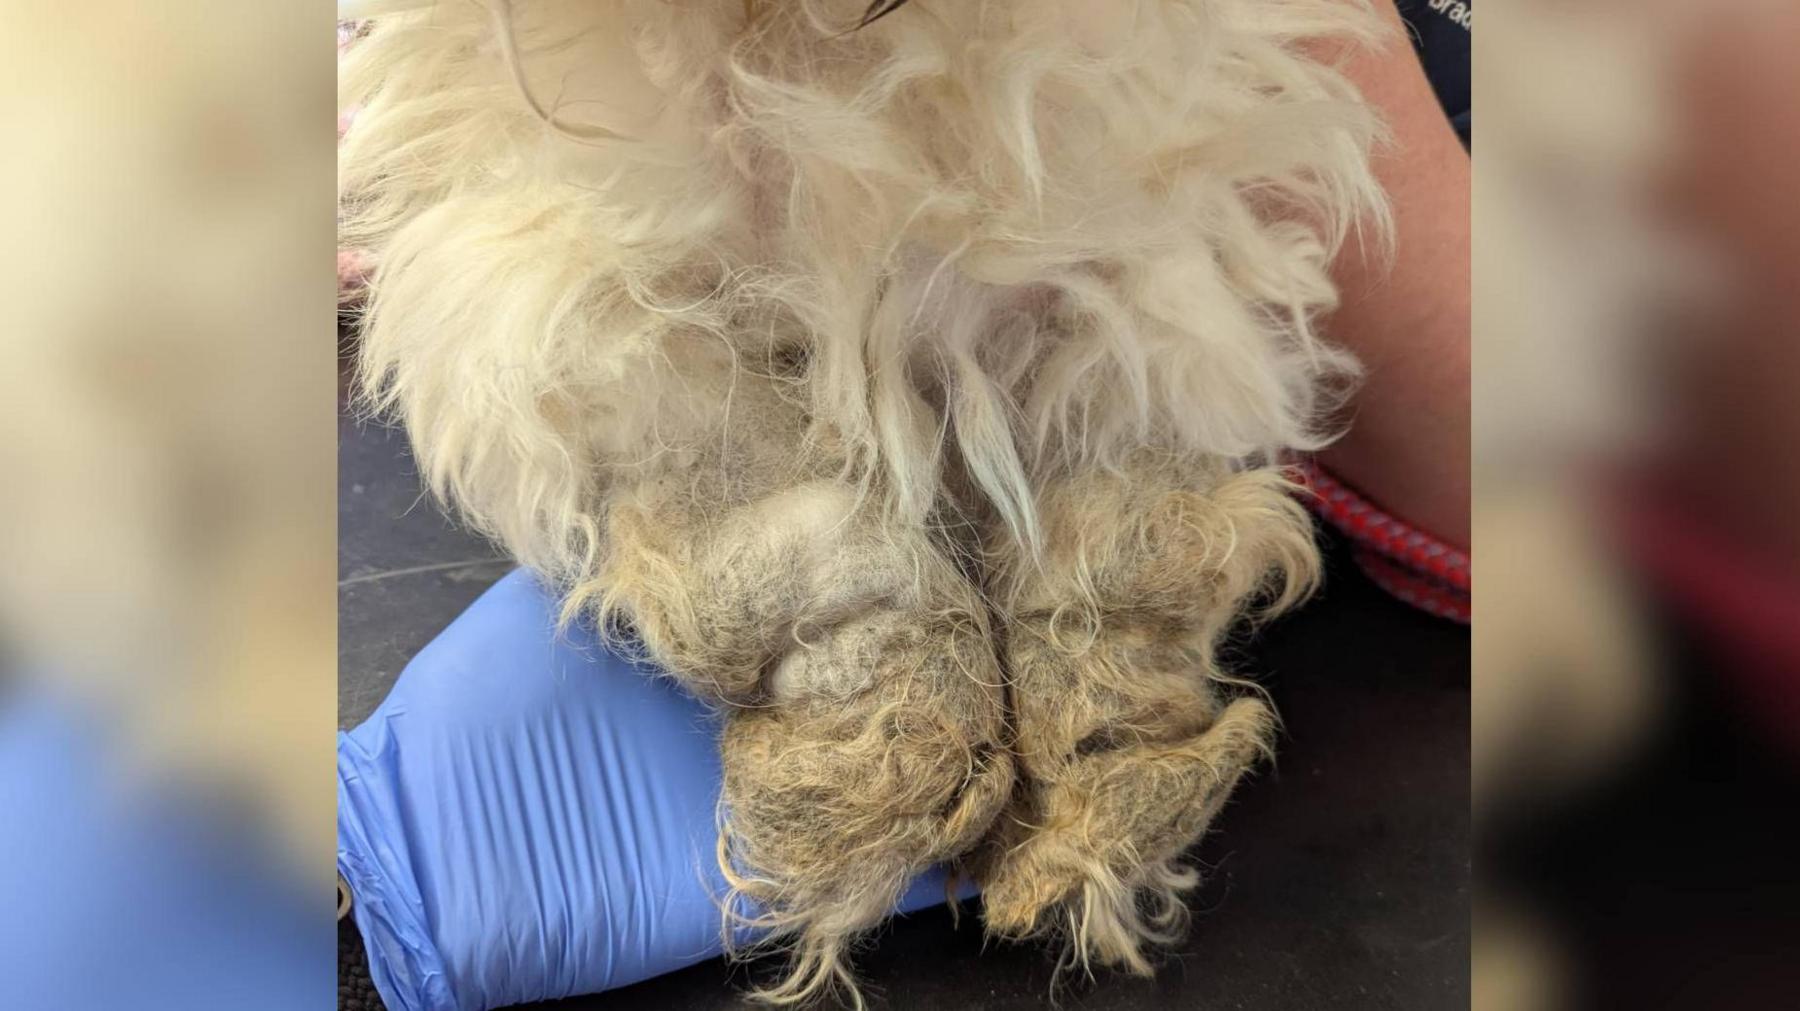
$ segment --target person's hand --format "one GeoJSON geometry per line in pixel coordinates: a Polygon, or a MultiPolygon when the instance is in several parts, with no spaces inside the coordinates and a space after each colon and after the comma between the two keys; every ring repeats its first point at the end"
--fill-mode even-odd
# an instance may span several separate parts
{"type": "MultiPolygon", "coordinates": [[[[390,1009],[486,1008],[607,990],[713,957],[722,951],[721,900],[727,890],[716,864],[719,765],[713,716],[666,678],[608,652],[588,628],[555,632],[556,601],[530,575],[520,570],[501,580],[412,661],[380,708],[364,724],[339,737],[339,867],[354,895],[354,914],[368,949],[371,975],[390,1009]]],[[[899,908],[916,910],[945,900],[942,874],[916,881],[899,908]]]]}

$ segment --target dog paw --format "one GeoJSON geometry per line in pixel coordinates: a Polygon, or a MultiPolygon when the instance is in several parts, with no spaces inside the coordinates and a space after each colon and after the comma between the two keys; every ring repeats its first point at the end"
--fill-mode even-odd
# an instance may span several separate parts
{"type": "Polygon", "coordinates": [[[1242,775],[1269,751],[1275,720],[1272,710],[1259,699],[1245,698],[1229,703],[1205,729],[1179,740],[1145,740],[1126,724],[1087,733],[1067,754],[1033,763],[1032,778],[996,840],[983,876],[985,922],[991,933],[1014,939],[1060,933],[1070,946],[1070,960],[1085,969],[1092,961],[1146,975],[1152,970],[1145,949],[1178,939],[1188,915],[1181,896],[1199,882],[1195,871],[1180,864],[1180,855],[1200,838],[1242,775]]]}
{"type": "Polygon", "coordinates": [[[1001,738],[1004,725],[998,666],[985,639],[970,626],[909,612],[876,612],[839,625],[783,661],[773,705],[732,712],[722,739],[726,841],[721,861],[727,877],[768,928],[796,953],[789,978],[764,995],[779,1001],[808,999],[821,988],[850,982],[841,956],[856,935],[882,922],[909,881],[932,865],[956,859],[980,843],[1012,793],[1015,765],[1001,738]]]}

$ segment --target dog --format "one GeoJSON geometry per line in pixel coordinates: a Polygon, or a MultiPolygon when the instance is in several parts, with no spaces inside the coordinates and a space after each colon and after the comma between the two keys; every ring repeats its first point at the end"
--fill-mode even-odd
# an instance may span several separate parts
{"type": "Polygon", "coordinates": [[[751,923],[792,952],[787,976],[757,996],[798,1003],[838,987],[860,1006],[846,952],[925,867],[945,862],[982,885],[986,929],[1004,938],[1061,935],[1068,968],[1102,963],[1148,974],[1154,946],[1180,937],[1196,873],[1181,861],[1243,775],[1271,752],[1277,717],[1259,690],[1218,660],[1220,641],[1245,616],[1273,614],[1305,597],[1319,574],[1310,524],[1280,467],[1285,455],[1320,448],[1358,366],[1315,325],[1338,298],[1328,268],[1347,240],[1385,235],[1385,201],[1369,167],[1380,121],[1324,50],[1381,42],[1381,21],[1359,0],[492,0],[376,3],[342,70],[340,100],[360,110],[340,149],[341,241],[370,254],[359,365],[368,404],[404,422],[431,489],[564,593],[564,617],[618,631],[724,718],[720,853],[728,926],[751,923]]]}

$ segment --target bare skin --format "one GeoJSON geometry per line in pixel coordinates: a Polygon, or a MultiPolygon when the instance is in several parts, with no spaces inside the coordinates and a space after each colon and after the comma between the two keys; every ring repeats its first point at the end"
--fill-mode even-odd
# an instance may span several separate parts
{"type": "Polygon", "coordinates": [[[1375,172],[1390,196],[1395,222],[1395,255],[1390,263],[1351,244],[1339,258],[1334,271],[1343,304],[1324,324],[1332,339],[1355,352],[1367,368],[1366,380],[1350,407],[1348,433],[1321,455],[1321,461],[1386,510],[1459,547],[1469,546],[1470,462],[1470,213],[1471,161],[1441,109],[1420,64],[1406,42],[1396,9],[1385,0],[1379,5],[1396,29],[1395,41],[1380,51],[1350,56],[1346,72],[1385,119],[1393,141],[1374,157],[1375,172]]]}

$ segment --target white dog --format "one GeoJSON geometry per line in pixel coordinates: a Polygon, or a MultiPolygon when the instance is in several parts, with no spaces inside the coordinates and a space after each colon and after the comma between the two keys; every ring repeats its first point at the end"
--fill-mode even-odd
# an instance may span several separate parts
{"type": "Polygon", "coordinates": [[[1309,525],[1276,467],[1280,454],[1325,442],[1320,422],[1356,366],[1314,333],[1313,317],[1335,304],[1329,261],[1360,224],[1384,236],[1385,206],[1367,165],[1377,121],[1337,70],[1305,54],[1316,39],[1375,40],[1381,22],[1356,0],[494,0],[383,5],[346,60],[341,98],[361,109],[340,153],[344,242],[370,249],[375,266],[360,353],[368,395],[405,422],[431,487],[567,593],[566,614],[629,627],[648,654],[698,696],[727,708],[721,861],[746,911],[795,950],[794,972],[763,997],[798,1001],[851,978],[841,955],[926,865],[950,861],[982,883],[988,928],[1007,937],[1066,930],[1072,955],[1148,972],[1145,944],[1174,937],[1195,875],[1178,860],[1272,740],[1273,711],[1214,662],[1218,639],[1256,601],[1275,609],[1303,596],[1317,569],[1309,525]]]}

